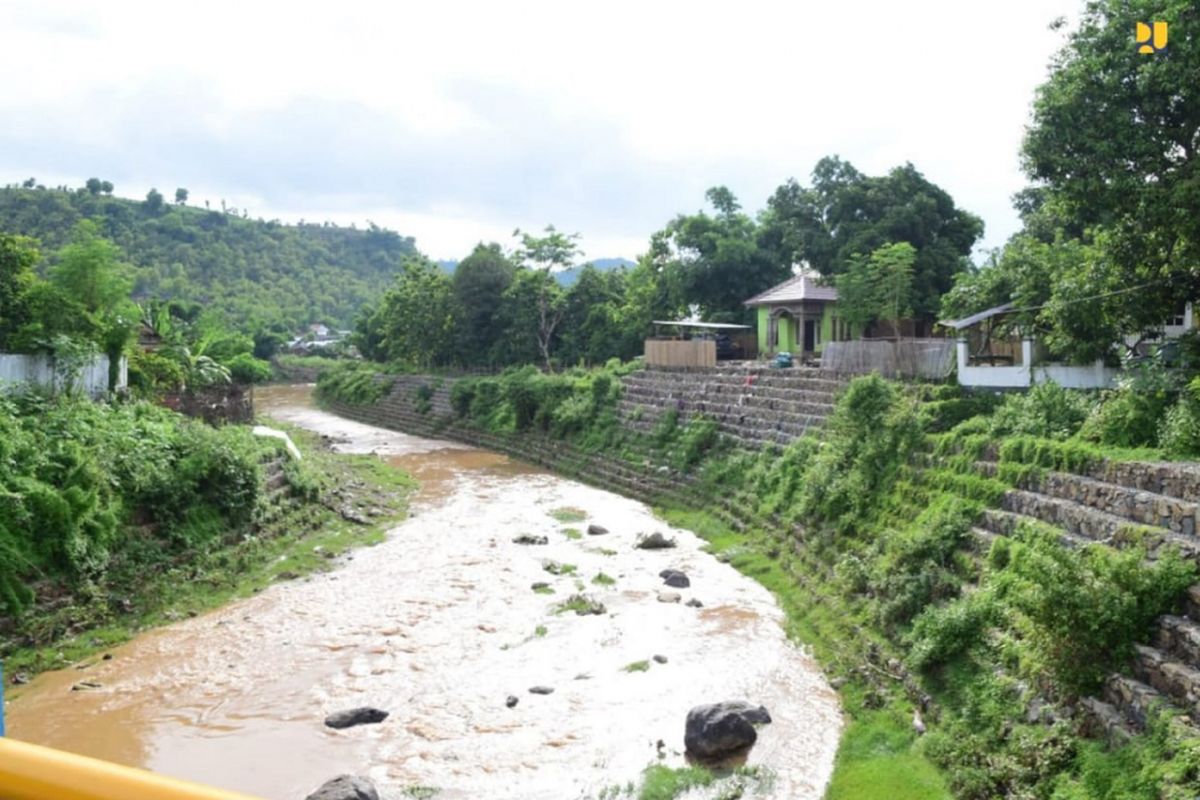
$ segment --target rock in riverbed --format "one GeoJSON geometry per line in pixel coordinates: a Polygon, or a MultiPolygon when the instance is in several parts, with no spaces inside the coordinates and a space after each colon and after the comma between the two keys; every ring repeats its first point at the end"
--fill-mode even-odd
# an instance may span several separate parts
{"type": "Polygon", "coordinates": [[[678,603],[681,599],[681,595],[677,592],[666,592],[660,591],[657,595],[658,602],[667,603],[678,603]]]}
{"type": "Polygon", "coordinates": [[[685,605],[689,607],[696,608],[702,608],[703,604],[698,598],[692,598],[687,601],[685,605]]]}
{"type": "Polygon", "coordinates": [[[675,548],[676,544],[675,538],[669,538],[657,531],[649,534],[639,534],[635,544],[635,548],[649,550],[675,548]]]}
{"type": "Polygon", "coordinates": [[[546,686],[539,685],[531,687],[528,691],[531,693],[541,695],[548,695],[554,693],[554,688],[546,686]]]}
{"type": "Polygon", "coordinates": [[[519,702],[519,698],[513,695],[508,695],[505,702],[507,708],[512,708],[516,706],[519,702]]]}
{"type": "Polygon", "coordinates": [[[326,727],[337,729],[343,729],[365,724],[373,724],[381,722],[389,716],[389,712],[371,707],[361,707],[333,713],[324,720],[326,727]]]}
{"type": "Polygon", "coordinates": [[[687,716],[685,730],[685,746],[689,752],[702,758],[717,758],[747,748],[755,743],[757,735],[754,725],[770,723],[771,719],[765,707],[752,705],[742,701],[729,701],[715,704],[698,706],[690,710],[687,716]]]}
{"type": "Polygon", "coordinates": [[[602,526],[594,524],[589,524],[587,528],[587,535],[594,536],[605,535],[609,533],[608,529],[602,526]]]}
{"type": "Polygon", "coordinates": [[[683,571],[672,569],[665,569],[658,574],[664,581],[665,585],[677,588],[686,588],[690,586],[690,581],[687,575],[683,571]]]}
{"type": "Polygon", "coordinates": [[[526,533],[522,533],[512,539],[513,543],[524,545],[547,545],[549,541],[548,537],[544,535],[535,535],[526,533]]]}
{"type": "Polygon", "coordinates": [[[371,781],[365,777],[349,775],[342,775],[328,781],[308,796],[305,800],[379,800],[379,796],[375,787],[371,781]]]}

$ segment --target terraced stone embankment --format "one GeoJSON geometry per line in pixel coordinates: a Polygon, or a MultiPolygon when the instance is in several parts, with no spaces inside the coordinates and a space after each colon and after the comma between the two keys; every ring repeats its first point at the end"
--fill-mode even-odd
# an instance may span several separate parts
{"type": "Polygon", "coordinates": [[[830,372],[809,368],[771,369],[763,366],[740,365],[698,370],[645,369],[623,378],[624,392],[619,408],[622,419],[630,427],[643,432],[651,432],[664,414],[673,409],[678,412],[681,423],[701,414],[715,420],[721,433],[743,446],[756,449],[768,445],[785,445],[821,424],[832,411],[836,396],[848,382],[847,378],[830,372]]]}
{"type": "MultiPolygon", "coordinates": [[[[1082,474],[1052,471],[1030,475],[1020,486],[1005,493],[1000,508],[985,510],[974,533],[983,543],[1010,534],[1022,522],[1031,520],[1060,529],[1063,545],[1074,547],[1098,544],[1120,548],[1136,543],[1145,545],[1152,560],[1172,547],[1185,557],[1200,562],[1200,536],[1196,536],[1200,517],[1200,466],[1193,464],[1132,462],[1104,462],[1085,469],[1082,474]]],[[[1191,587],[1183,615],[1161,616],[1149,641],[1136,647],[1136,654],[1128,672],[1109,675],[1101,695],[1081,700],[1084,724],[1093,734],[1119,741],[1144,728],[1154,706],[1180,708],[1192,722],[1200,722],[1200,585],[1191,587]]],[[[978,473],[995,476],[999,466],[991,459],[976,463],[978,473]]]]}

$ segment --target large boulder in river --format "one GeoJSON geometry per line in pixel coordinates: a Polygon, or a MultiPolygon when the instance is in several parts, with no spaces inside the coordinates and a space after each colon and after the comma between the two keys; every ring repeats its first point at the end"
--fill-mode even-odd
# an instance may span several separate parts
{"type": "Polygon", "coordinates": [[[595,524],[589,524],[587,528],[587,534],[591,536],[607,535],[610,531],[603,526],[595,524]]]}
{"type": "Polygon", "coordinates": [[[690,710],[687,716],[685,731],[685,745],[688,752],[705,759],[718,758],[748,748],[756,742],[757,735],[754,725],[769,723],[771,718],[765,707],[751,705],[742,701],[729,701],[715,704],[697,706],[690,710]]]}
{"type": "Polygon", "coordinates": [[[664,581],[665,585],[677,588],[687,588],[691,585],[688,577],[684,572],[674,569],[665,569],[658,574],[664,581]]]}
{"type": "Polygon", "coordinates": [[[334,713],[326,717],[324,722],[327,727],[338,729],[342,729],[365,724],[373,724],[381,722],[389,716],[389,712],[371,707],[360,707],[334,713]]]}
{"type": "Polygon", "coordinates": [[[676,542],[674,538],[669,538],[660,532],[656,532],[648,534],[643,533],[638,535],[635,545],[636,548],[649,550],[675,548],[676,542]]]}
{"type": "Polygon", "coordinates": [[[328,781],[312,793],[307,796],[306,800],[379,800],[378,792],[372,782],[365,777],[350,775],[342,775],[328,781]]]}

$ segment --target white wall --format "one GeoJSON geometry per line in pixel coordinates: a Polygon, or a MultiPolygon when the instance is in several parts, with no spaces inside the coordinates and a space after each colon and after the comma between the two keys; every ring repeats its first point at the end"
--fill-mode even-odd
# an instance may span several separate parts
{"type": "Polygon", "coordinates": [[[1095,389],[1111,387],[1120,375],[1120,370],[1106,367],[1098,359],[1093,365],[1075,366],[1048,364],[1029,367],[1033,359],[1034,342],[1026,338],[1022,343],[1022,364],[1014,366],[969,366],[968,342],[961,338],[957,343],[956,350],[959,384],[965,387],[1005,389],[1027,388],[1035,384],[1053,381],[1066,388],[1095,389]]]}
{"type": "MultiPolygon", "coordinates": [[[[0,392],[10,387],[29,384],[57,390],[62,388],[62,380],[55,372],[53,358],[46,355],[28,355],[0,354],[0,392]]],[[[74,387],[95,397],[108,391],[109,358],[105,355],[98,355],[81,372],[74,387]]],[[[117,390],[128,386],[128,361],[123,356],[118,367],[117,390]]]]}

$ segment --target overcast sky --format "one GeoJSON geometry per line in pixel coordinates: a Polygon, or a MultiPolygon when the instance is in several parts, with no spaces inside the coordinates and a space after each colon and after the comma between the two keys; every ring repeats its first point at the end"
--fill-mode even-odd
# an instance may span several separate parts
{"type": "Polygon", "coordinates": [[[80,185],[89,175],[111,180],[120,196],[142,197],[152,185],[171,198],[176,187],[188,187],[193,205],[224,200],[256,217],[381,224],[416,238],[419,249],[436,258],[462,258],[480,238],[510,243],[514,227],[537,230],[547,224],[581,233],[588,256],[636,256],[670,217],[702,208],[707,186],[727,184],[751,212],[759,210],[775,187],[792,175],[806,183],[816,160],[836,153],[871,175],[909,161],[987,223],[984,246],[999,246],[1018,226],[1009,197],[1024,185],[1017,154],[1033,94],[1063,36],[1047,29],[1057,15],[1077,19],[1083,0],[787,2],[485,2],[137,2],[17,2],[0,3],[0,121],[0,183],[35,176],[46,185],[80,185]]]}

